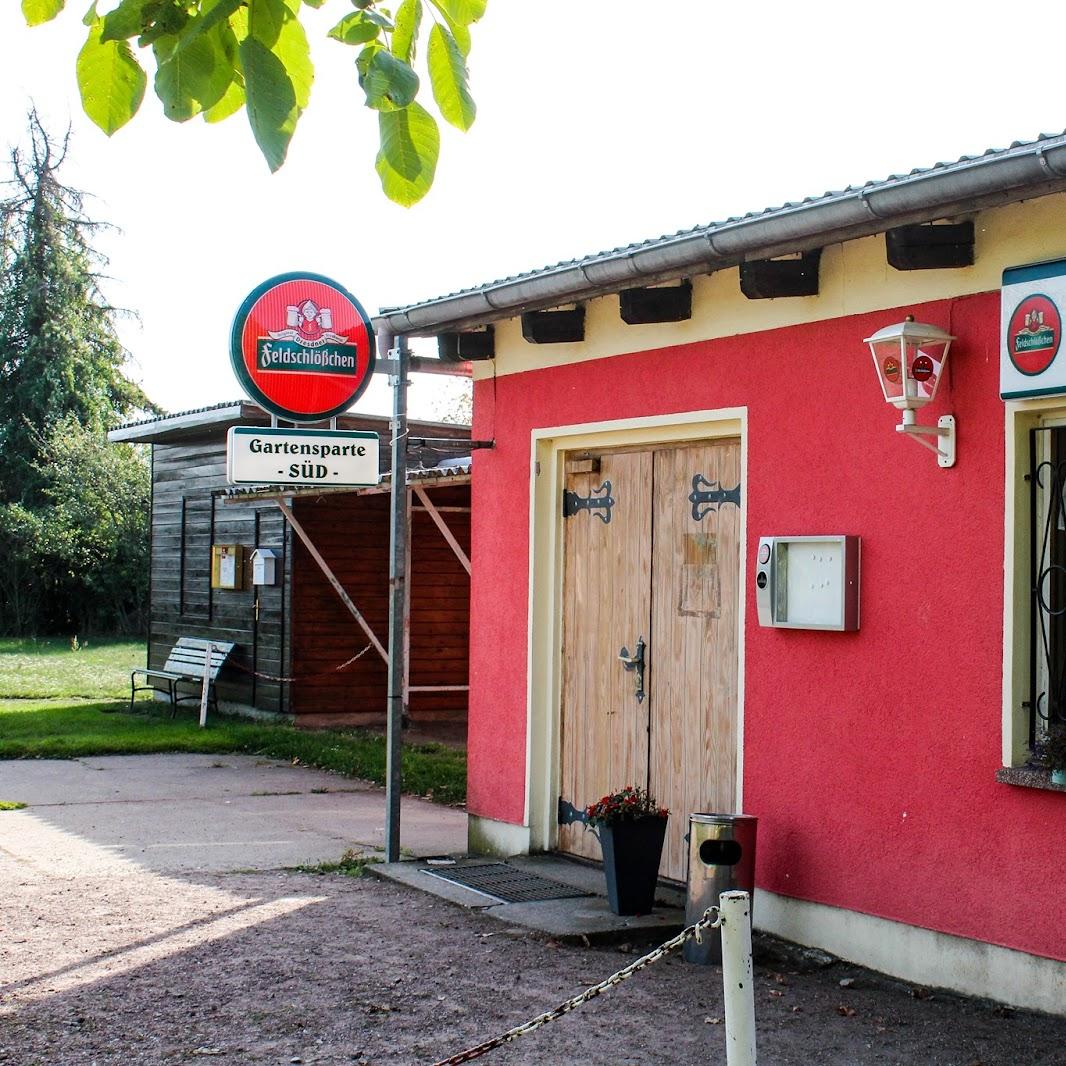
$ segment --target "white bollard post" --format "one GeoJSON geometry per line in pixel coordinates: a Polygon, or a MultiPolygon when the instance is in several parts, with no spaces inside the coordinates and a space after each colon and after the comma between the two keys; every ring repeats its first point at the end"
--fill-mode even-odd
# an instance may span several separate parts
{"type": "Polygon", "coordinates": [[[727,1066],[756,1066],[756,1047],[754,1001],[754,982],[751,940],[751,909],[749,893],[741,891],[731,891],[720,894],[720,904],[725,1025],[726,1031],[727,1066]]]}
{"type": "Polygon", "coordinates": [[[202,728],[206,727],[208,703],[210,684],[211,662],[213,653],[213,644],[209,641],[206,646],[203,679],[200,706],[199,726],[202,728]]]}

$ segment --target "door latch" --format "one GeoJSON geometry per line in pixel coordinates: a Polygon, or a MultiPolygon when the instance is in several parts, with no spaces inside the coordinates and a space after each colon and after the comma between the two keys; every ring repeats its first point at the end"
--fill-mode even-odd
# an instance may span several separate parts
{"type": "Polygon", "coordinates": [[[622,647],[618,657],[627,671],[636,671],[637,681],[635,693],[638,703],[644,702],[645,694],[644,684],[645,672],[645,654],[646,644],[641,636],[637,642],[632,656],[626,647],[622,647]]]}

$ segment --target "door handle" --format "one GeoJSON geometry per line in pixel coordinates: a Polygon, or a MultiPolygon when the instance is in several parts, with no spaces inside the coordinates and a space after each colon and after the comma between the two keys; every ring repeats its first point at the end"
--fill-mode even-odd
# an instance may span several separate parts
{"type": "Polygon", "coordinates": [[[645,677],[645,653],[646,645],[644,640],[641,636],[637,642],[632,656],[624,645],[621,649],[618,658],[622,663],[625,671],[636,671],[637,683],[635,693],[638,703],[642,703],[645,697],[644,681],[645,677]]]}

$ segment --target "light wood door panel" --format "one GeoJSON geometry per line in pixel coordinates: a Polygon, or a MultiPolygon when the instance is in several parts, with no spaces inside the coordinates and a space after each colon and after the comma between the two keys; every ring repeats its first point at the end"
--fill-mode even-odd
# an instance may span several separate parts
{"type": "Polygon", "coordinates": [[[698,507],[703,516],[696,520],[689,497],[696,474],[728,491],[740,484],[739,442],[731,440],[654,452],[652,608],[649,679],[651,712],[649,785],[656,800],[672,810],[660,875],[684,881],[687,871],[687,848],[684,841],[689,813],[698,811],[727,812],[735,811],[737,732],[737,623],[739,599],[739,508],[732,501],[698,507]]]}
{"type": "MultiPolygon", "coordinates": [[[[623,645],[632,653],[638,638],[648,639],[651,601],[651,508],[652,456],[650,452],[602,453],[598,473],[568,474],[565,487],[584,499],[609,481],[613,502],[608,523],[601,520],[602,510],[581,510],[565,520],[563,612],[563,681],[560,795],[579,809],[624,784],[646,785],[648,769],[648,698],[639,704],[635,696],[636,675],[624,669],[618,657],[623,645]]],[[[579,823],[560,827],[558,846],[563,851],[598,859],[601,854],[597,839],[579,823]]]]}
{"type": "MultiPolygon", "coordinates": [[[[736,489],[740,480],[740,441],[726,440],[668,448],[601,453],[598,473],[569,473],[565,487],[584,499],[610,481],[613,504],[610,523],[601,522],[597,510],[582,510],[565,520],[562,639],[561,797],[580,808],[623,784],[647,786],[659,803],[672,809],[660,876],[685,880],[688,854],[683,840],[690,812],[735,810],[736,793],[738,624],[740,512],[734,500],[700,506],[696,519],[690,498],[696,474],[725,490],[736,489]],[[645,701],[639,704],[634,695],[636,677],[617,660],[623,644],[632,653],[640,636],[646,641],[645,701]]],[[[597,859],[602,855],[597,840],[578,823],[560,827],[558,845],[562,851],[597,859]]]]}

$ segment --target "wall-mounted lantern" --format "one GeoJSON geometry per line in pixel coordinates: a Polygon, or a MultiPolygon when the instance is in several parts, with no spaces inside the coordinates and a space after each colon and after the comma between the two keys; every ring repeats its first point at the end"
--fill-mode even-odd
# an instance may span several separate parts
{"type": "Polygon", "coordinates": [[[902,420],[896,429],[937,454],[939,467],[952,467],[956,460],[956,422],[954,416],[949,414],[940,417],[935,427],[916,424],[915,412],[934,399],[945,368],[951,343],[956,338],[935,326],[916,322],[909,315],[905,321],[883,328],[865,340],[870,348],[886,402],[902,410],[902,420]],[[937,438],[935,443],[924,438],[937,438]]]}

